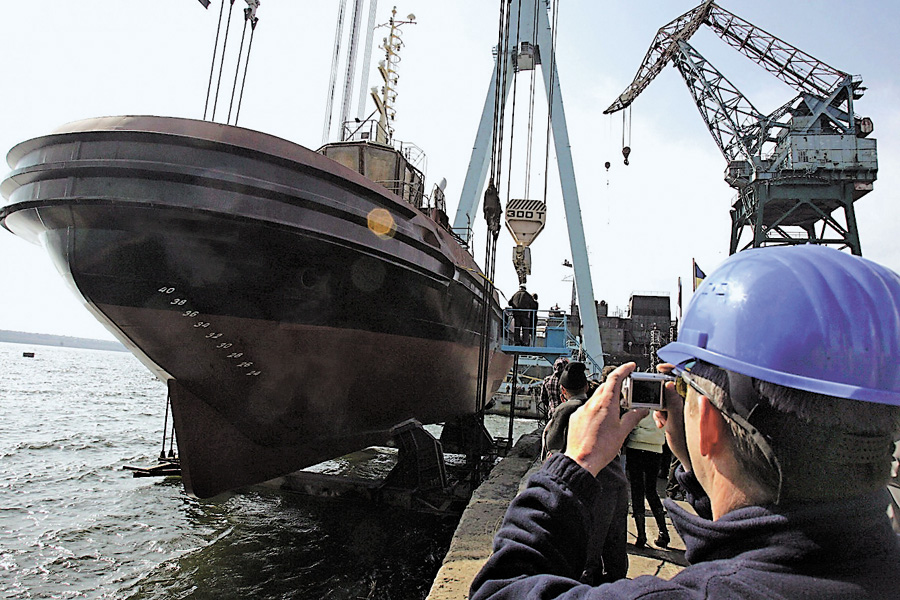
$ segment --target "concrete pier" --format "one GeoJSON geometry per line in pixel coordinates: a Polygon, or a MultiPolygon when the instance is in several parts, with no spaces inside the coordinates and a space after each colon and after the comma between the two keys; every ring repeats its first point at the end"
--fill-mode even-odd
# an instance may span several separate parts
{"type": "MultiPolygon", "coordinates": [[[[510,454],[493,469],[488,479],[476,489],[461,518],[446,556],[426,600],[466,600],[471,582],[491,554],[493,537],[500,525],[510,502],[524,486],[529,475],[539,468],[540,437],[537,432],[521,437],[510,454]]],[[[653,575],[669,579],[687,565],[684,556],[684,543],[669,522],[668,530],[672,539],[668,549],[656,548],[652,543],[659,533],[652,516],[647,519],[647,536],[650,541],[647,547],[638,548],[633,545],[636,535],[633,519],[629,516],[628,522],[629,534],[629,562],[628,579],[642,575],[653,575]]],[[[664,482],[660,482],[661,497],[665,497],[664,482]]]]}

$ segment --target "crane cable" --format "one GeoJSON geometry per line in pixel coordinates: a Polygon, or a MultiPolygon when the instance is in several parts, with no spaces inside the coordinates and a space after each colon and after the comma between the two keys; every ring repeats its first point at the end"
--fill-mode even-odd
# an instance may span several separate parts
{"type": "Polygon", "coordinates": [[[342,42],[342,36],[344,16],[346,5],[346,0],[341,0],[335,32],[334,51],[333,50],[331,70],[326,101],[326,114],[323,129],[322,144],[328,143],[331,133],[331,127],[333,111],[334,98],[336,87],[336,80],[342,42]]]}
{"type": "MultiPolygon", "coordinates": [[[[533,146],[533,133],[536,81],[535,74],[537,66],[536,63],[531,70],[530,81],[528,118],[525,169],[525,181],[524,198],[530,198],[531,163],[533,146]]],[[[534,0],[532,39],[532,47],[537,48],[538,11],[539,9],[538,0],[534,0]]]]}
{"type": "MultiPolygon", "coordinates": [[[[512,97],[512,108],[510,129],[509,152],[509,161],[507,177],[507,192],[506,190],[507,205],[509,204],[512,184],[512,171],[515,125],[517,98],[518,65],[516,64],[513,78],[512,97]]],[[[517,17],[516,41],[514,51],[518,54],[520,40],[521,8],[522,0],[518,0],[517,17]]],[[[503,160],[501,155],[500,160],[503,160]]]]}
{"type": "Polygon", "coordinates": [[[255,17],[251,25],[251,33],[246,60],[245,61],[244,71],[237,108],[234,125],[236,126],[238,122],[247,75],[247,69],[249,65],[250,54],[253,42],[256,23],[255,17]]]}
{"type": "Polygon", "coordinates": [[[491,183],[499,182],[502,171],[502,164],[504,129],[505,121],[506,98],[509,51],[509,5],[512,0],[501,0],[501,16],[499,28],[498,53],[496,68],[497,72],[497,85],[495,90],[493,131],[491,165],[491,183]]]}
{"type": "Polygon", "coordinates": [[[489,361],[488,347],[491,324],[491,301],[494,295],[494,279],[496,259],[496,248],[502,210],[496,186],[502,172],[502,144],[507,78],[509,31],[509,6],[512,0],[500,0],[500,11],[495,78],[496,82],[494,98],[494,119],[492,128],[490,178],[484,197],[484,213],[488,228],[485,250],[485,268],[487,276],[484,283],[480,309],[481,322],[480,326],[481,340],[479,346],[479,359],[477,376],[476,407],[477,414],[483,417],[487,402],[487,385],[489,361]]]}
{"type": "Polygon", "coordinates": [[[219,13],[217,30],[214,45],[214,50],[211,65],[206,99],[204,107],[203,120],[206,120],[209,105],[209,101],[212,85],[213,75],[214,77],[216,55],[218,50],[219,38],[221,30],[222,17],[224,13],[224,8],[225,0],[222,0],[220,7],[220,13],[219,13]]]}
{"type": "Polygon", "coordinates": [[[251,33],[246,56],[241,84],[238,105],[234,125],[237,125],[239,113],[246,81],[247,71],[249,64],[255,30],[258,20],[253,13],[252,9],[248,7],[244,11],[245,19],[243,28],[240,48],[237,60],[237,65],[235,71],[235,76],[229,108],[228,115],[226,123],[230,123],[232,108],[237,90],[237,83],[240,70],[240,63],[248,22],[250,25],[251,33]]]}
{"type": "Polygon", "coordinates": [[[227,47],[229,33],[232,13],[235,0],[230,0],[228,18],[226,22],[225,36],[223,41],[222,50],[216,92],[214,98],[211,118],[214,122],[219,93],[221,86],[221,80],[223,72],[225,56],[225,51],[227,47]]]}

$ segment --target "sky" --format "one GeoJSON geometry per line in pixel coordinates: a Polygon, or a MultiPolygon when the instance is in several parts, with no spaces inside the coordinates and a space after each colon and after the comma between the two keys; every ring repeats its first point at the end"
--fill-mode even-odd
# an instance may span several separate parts
{"type": "MultiPolygon", "coordinates": [[[[692,259],[708,274],[727,257],[730,234],[729,209],[736,193],[721,179],[726,165],[677,70],[668,66],[634,103],[629,122],[630,166],[622,164],[623,116],[601,114],[632,80],[658,28],[695,6],[700,0],[559,0],[557,60],[592,275],[594,297],[624,311],[632,293],[670,293],[674,312],[678,278],[683,279],[685,308],[690,297],[692,259]]],[[[72,120],[108,115],[145,114],[202,119],[220,0],[205,11],[197,0],[27,0],[0,0],[5,25],[0,48],[4,62],[0,98],[0,153],[72,120]]],[[[855,105],[857,114],[873,118],[880,168],[874,191],[855,204],[863,255],[900,272],[900,247],[895,229],[900,222],[900,75],[897,65],[900,4],[891,0],[755,0],[719,0],[719,5],[836,68],[862,76],[868,91],[855,105]]],[[[500,3],[481,0],[397,0],[398,18],[414,13],[417,24],[404,27],[395,138],[416,144],[427,153],[427,187],[445,177],[449,218],[454,217],[493,66],[492,47],[496,45],[500,3]]],[[[262,0],[240,116],[240,126],[269,133],[314,149],[321,145],[338,1],[262,0]]],[[[43,250],[0,229],[0,329],[113,339],[63,283],[43,250]]],[[[570,304],[572,270],[562,264],[571,257],[554,153],[545,176],[546,110],[539,94],[535,112],[529,197],[543,199],[546,178],[547,226],[533,244],[529,290],[539,294],[541,308],[570,304]]],[[[690,42],[763,112],[771,111],[797,94],[704,28],[690,42]]],[[[520,76],[515,131],[500,199],[524,196],[528,74],[520,76]]],[[[512,266],[512,238],[502,230],[497,249],[496,285],[509,298],[519,284],[512,266]]],[[[477,262],[484,264],[483,226],[478,226],[473,247],[477,262]]],[[[376,22],[387,23],[393,3],[381,1],[376,22]]],[[[222,95],[230,93],[230,76],[225,75],[222,95]]]]}

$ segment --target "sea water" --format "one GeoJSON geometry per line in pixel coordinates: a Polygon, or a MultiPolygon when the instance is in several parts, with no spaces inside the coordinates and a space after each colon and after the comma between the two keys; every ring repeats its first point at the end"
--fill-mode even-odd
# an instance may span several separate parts
{"type": "MultiPolygon", "coordinates": [[[[409,599],[424,598],[446,552],[457,520],[348,501],[316,499],[264,487],[249,488],[201,501],[185,494],[179,478],[133,478],[125,465],[152,466],[164,445],[165,386],[129,353],[0,343],[0,598],[222,598],[409,599]],[[24,351],[35,352],[33,359],[22,355],[24,351]]],[[[505,435],[506,419],[498,418],[487,427],[505,435]]],[[[534,428],[528,421],[517,424],[516,436],[534,428]]]]}

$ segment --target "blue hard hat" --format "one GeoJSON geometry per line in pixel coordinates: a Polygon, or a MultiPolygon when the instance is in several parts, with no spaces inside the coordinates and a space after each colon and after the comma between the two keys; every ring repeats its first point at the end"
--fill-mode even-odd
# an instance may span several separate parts
{"type": "Polygon", "coordinates": [[[844,398],[900,406],[900,275],[874,262],[823,246],[801,245],[752,249],[731,256],[700,284],[687,310],[677,339],[656,352],[661,359],[679,366],[697,358],[727,370],[792,388],[844,398]]]}

